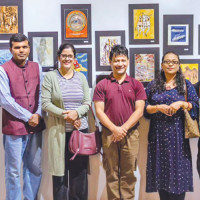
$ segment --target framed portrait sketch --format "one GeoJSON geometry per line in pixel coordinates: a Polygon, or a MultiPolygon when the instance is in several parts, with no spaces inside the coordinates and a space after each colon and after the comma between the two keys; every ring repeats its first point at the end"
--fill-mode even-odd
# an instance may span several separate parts
{"type": "Polygon", "coordinates": [[[28,36],[30,43],[31,51],[29,56],[29,60],[37,62],[41,65],[43,73],[44,72],[46,72],[50,70],[53,70],[55,67],[57,59],[56,52],[58,48],[58,33],[56,32],[28,32],[28,36]]]}
{"type": "Polygon", "coordinates": [[[163,51],[164,53],[168,51],[173,51],[180,55],[192,55],[193,53],[193,15],[164,15],[163,18],[163,51]]]}
{"type": "Polygon", "coordinates": [[[79,44],[84,45],[91,44],[91,4],[62,4],[61,7],[61,27],[62,39],[62,43],[67,42],[69,42],[73,44],[79,44]]]}
{"type": "Polygon", "coordinates": [[[16,33],[23,33],[23,1],[21,0],[1,0],[0,3],[0,40],[9,40],[10,36],[16,33]]]}
{"type": "Polygon", "coordinates": [[[129,44],[158,44],[159,42],[159,4],[129,4],[129,44]]]}
{"type": "Polygon", "coordinates": [[[89,87],[92,88],[92,48],[76,48],[76,59],[74,63],[74,69],[79,72],[83,73],[86,77],[88,81],[89,87]]]}
{"type": "Polygon", "coordinates": [[[125,31],[95,31],[96,50],[96,71],[112,71],[109,62],[109,58],[110,52],[112,47],[118,44],[124,45],[125,47],[125,31]]]}
{"type": "Polygon", "coordinates": [[[160,66],[159,61],[159,48],[130,48],[130,76],[134,77],[137,80],[143,83],[146,88],[146,86],[147,84],[154,79],[159,70],[160,66]]]}
{"type": "Polygon", "coordinates": [[[12,55],[9,49],[10,48],[9,43],[0,43],[0,66],[11,59],[12,57],[12,55]]]}
{"type": "Polygon", "coordinates": [[[182,64],[180,64],[183,74],[185,77],[187,79],[193,84],[197,83],[199,81],[200,73],[200,59],[181,59],[180,62],[182,64]]]}

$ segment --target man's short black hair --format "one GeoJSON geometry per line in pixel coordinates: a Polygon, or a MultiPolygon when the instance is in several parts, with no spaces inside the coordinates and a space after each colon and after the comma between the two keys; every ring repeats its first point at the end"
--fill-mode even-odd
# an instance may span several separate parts
{"type": "Polygon", "coordinates": [[[17,42],[28,41],[28,45],[30,46],[30,43],[28,39],[25,35],[21,33],[16,33],[18,34],[13,34],[10,39],[10,48],[12,48],[12,42],[17,42]]]}
{"type": "Polygon", "coordinates": [[[109,60],[112,61],[113,56],[123,55],[127,57],[128,58],[129,58],[128,55],[128,50],[125,46],[119,45],[114,45],[116,46],[112,46],[114,47],[112,48],[110,53],[109,60]]]}

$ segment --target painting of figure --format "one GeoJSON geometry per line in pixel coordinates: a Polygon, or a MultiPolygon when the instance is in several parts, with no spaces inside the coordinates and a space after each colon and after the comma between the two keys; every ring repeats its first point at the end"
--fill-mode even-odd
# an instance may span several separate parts
{"type": "Polygon", "coordinates": [[[183,74],[187,80],[188,79],[192,84],[194,84],[198,82],[198,76],[199,64],[195,63],[197,64],[193,63],[195,64],[191,64],[187,63],[189,64],[181,64],[181,68],[183,72],[183,74]]]}
{"type": "Polygon", "coordinates": [[[88,54],[86,53],[76,53],[76,59],[74,63],[74,69],[79,72],[82,72],[86,77],[88,81],[88,54]]]}
{"type": "Polygon", "coordinates": [[[11,59],[12,58],[12,54],[11,54],[9,49],[0,49],[0,66],[11,59]]]}

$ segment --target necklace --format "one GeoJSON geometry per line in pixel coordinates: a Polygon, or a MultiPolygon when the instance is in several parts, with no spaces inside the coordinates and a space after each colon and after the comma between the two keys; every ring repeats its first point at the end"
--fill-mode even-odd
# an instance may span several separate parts
{"type": "Polygon", "coordinates": [[[174,88],[176,84],[175,85],[175,80],[173,79],[171,80],[167,83],[165,85],[166,90],[169,90],[174,88]]]}

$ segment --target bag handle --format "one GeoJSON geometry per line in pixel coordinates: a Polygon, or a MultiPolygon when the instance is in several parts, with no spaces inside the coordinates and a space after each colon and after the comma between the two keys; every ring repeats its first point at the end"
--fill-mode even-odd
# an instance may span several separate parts
{"type": "Polygon", "coordinates": [[[185,94],[184,95],[186,103],[187,101],[187,95],[188,97],[187,86],[185,79],[184,82],[185,94]]]}

